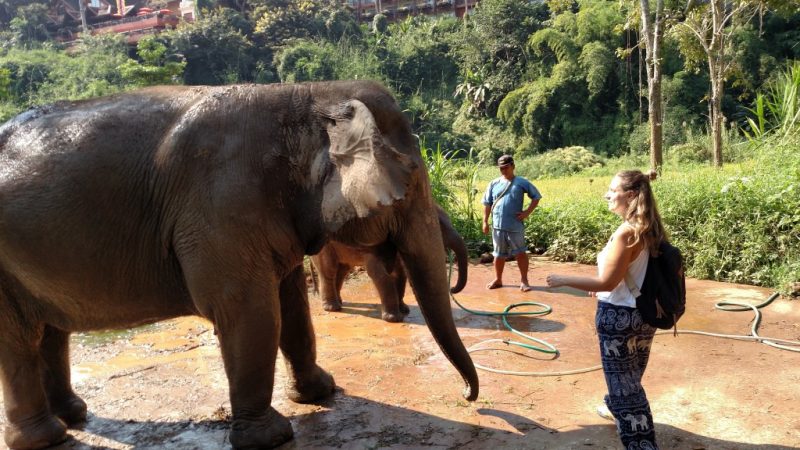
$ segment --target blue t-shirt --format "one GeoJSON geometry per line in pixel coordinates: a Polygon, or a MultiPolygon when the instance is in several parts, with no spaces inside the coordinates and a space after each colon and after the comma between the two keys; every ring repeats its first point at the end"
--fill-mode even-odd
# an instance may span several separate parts
{"type": "MultiPolygon", "coordinates": [[[[522,211],[524,196],[526,193],[532,200],[541,199],[542,197],[537,188],[525,178],[516,175],[511,182],[511,186],[508,190],[498,201],[492,212],[492,224],[493,228],[511,232],[524,232],[524,223],[517,219],[516,214],[522,211]]],[[[490,182],[482,199],[482,203],[487,206],[491,206],[494,202],[503,192],[510,183],[504,177],[500,177],[490,182]]]]}

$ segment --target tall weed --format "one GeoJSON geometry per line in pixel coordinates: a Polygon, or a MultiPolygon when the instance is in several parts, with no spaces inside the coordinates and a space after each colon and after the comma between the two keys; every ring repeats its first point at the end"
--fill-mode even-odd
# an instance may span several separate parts
{"type": "Polygon", "coordinates": [[[752,108],[747,108],[752,116],[747,119],[749,131],[745,129],[745,133],[752,142],[758,143],[765,142],[765,138],[775,135],[775,140],[769,141],[779,144],[785,143],[796,134],[800,126],[800,61],[795,61],[788,65],[785,71],[781,73],[769,83],[765,93],[758,93],[752,108]]]}
{"type": "Polygon", "coordinates": [[[478,184],[481,161],[476,159],[473,151],[443,151],[439,145],[435,149],[431,149],[421,142],[420,149],[427,166],[434,198],[449,215],[454,226],[466,241],[471,253],[475,254],[486,250],[486,243],[481,228],[481,223],[483,211],[480,202],[481,193],[478,184]]]}

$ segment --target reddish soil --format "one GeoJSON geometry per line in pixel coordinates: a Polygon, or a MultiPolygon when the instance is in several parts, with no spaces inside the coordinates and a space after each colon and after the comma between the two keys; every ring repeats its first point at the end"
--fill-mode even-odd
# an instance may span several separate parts
{"type": "MultiPolygon", "coordinates": [[[[480,398],[472,404],[461,399],[462,381],[431,338],[410,290],[406,298],[412,312],[401,325],[381,321],[376,292],[364,274],[357,274],[345,284],[343,312],[323,312],[316,295],[311,297],[320,364],[334,375],[340,391],[323,405],[299,405],[287,400],[283,391],[284,369],[280,362],[273,405],[291,419],[296,437],[284,449],[334,448],[357,449],[393,448],[480,449],[613,449],[619,447],[613,425],[594,414],[605,390],[601,371],[566,376],[524,377],[481,372],[480,398]]],[[[122,334],[74,336],[72,352],[74,388],[88,402],[91,416],[84,431],[71,431],[72,438],[60,449],[156,449],[230,449],[227,437],[230,409],[225,376],[212,326],[198,318],[182,318],[122,334]]],[[[796,407],[800,385],[800,353],[776,349],[762,344],[686,334],[657,336],[644,382],[653,409],[658,440],[663,449],[800,449],[800,409],[796,407]]],[[[514,285],[489,291],[483,288],[492,277],[491,266],[471,265],[468,287],[456,298],[471,309],[501,311],[507,304],[526,301],[543,302],[554,308],[548,316],[512,319],[514,327],[556,345],[561,354],[555,360],[541,353],[515,354],[501,343],[497,351],[474,353],[476,363],[516,371],[557,372],[598,365],[598,345],[593,331],[594,301],[577,290],[543,288],[548,272],[593,273],[592,266],[553,263],[541,258],[532,258],[531,280],[534,290],[523,294],[514,285]]],[[[729,300],[758,304],[771,294],[767,289],[688,279],[688,311],[679,324],[681,329],[748,335],[753,313],[715,311],[715,302],[729,300]]],[[[780,298],[765,308],[759,334],[766,337],[800,340],[800,302],[780,298]]],[[[498,318],[476,316],[454,307],[454,313],[463,341],[469,346],[489,338],[514,338],[498,318]]],[[[517,266],[508,264],[505,282],[518,283],[517,266]]]]}

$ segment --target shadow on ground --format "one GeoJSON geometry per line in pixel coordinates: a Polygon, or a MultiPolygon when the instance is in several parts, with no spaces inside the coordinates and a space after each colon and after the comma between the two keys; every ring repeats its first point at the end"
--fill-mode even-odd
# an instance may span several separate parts
{"type": "MultiPolygon", "coordinates": [[[[494,408],[481,408],[476,411],[481,416],[492,417],[503,422],[509,430],[467,424],[404,408],[394,407],[338,392],[334,399],[327,401],[321,411],[289,417],[295,430],[295,439],[279,448],[285,449],[336,448],[419,448],[474,449],[499,448],[552,449],[609,448],[598,443],[598,436],[606,437],[614,433],[612,424],[586,425],[574,430],[562,432],[520,415],[494,408]]],[[[89,434],[131,449],[154,449],[158,448],[185,449],[228,448],[227,435],[230,424],[229,419],[190,421],[150,421],[118,420],[104,417],[90,416],[87,426],[66,442],[52,449],[96,449],[104,447],[84,442],[89,434]]],[[[656,423],[660,446],[671,449],[752,449],[789,450],[796,447],[774,445],[754,445],[705,437],[672,426],[656,423]]]]}

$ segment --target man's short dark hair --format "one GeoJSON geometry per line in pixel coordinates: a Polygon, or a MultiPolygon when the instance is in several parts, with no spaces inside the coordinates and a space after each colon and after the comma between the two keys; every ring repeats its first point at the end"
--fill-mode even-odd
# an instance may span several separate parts
{"type": "Polygon", "coordinates": [[[511,165],[514,165],[514,160],[512,156],[507,154],[498,158],[497,163],[498,167],[503,167],[511,165]]]}

